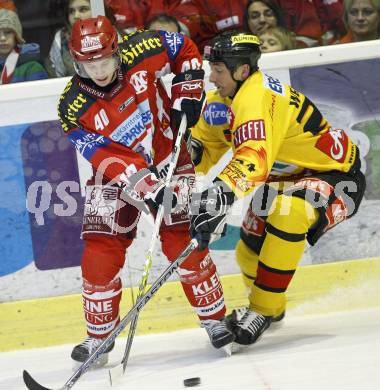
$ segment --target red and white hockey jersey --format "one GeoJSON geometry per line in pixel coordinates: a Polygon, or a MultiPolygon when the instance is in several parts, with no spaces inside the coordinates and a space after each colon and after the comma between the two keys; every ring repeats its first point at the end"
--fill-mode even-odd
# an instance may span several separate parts
{"type": "Polygon", "coordinates": [[[175,135],[170,123],[170,101],[164,86],[159,79],[169,73],[178,74],[186,70],[200,68],[202,62],[198,49],[192,41],[181,34],[164,32],[139,31],[124,36],[119,48],[122,65],[118,71],[117,79],[110,85],[104,88],[100,88],[90,80],[74,76],[67,85],[60,99],[58,111],[63,129],[77,149],[92,165],[95,169],[101,171],[108,179],[119,181],[122,174],[130,175],[143,168],[155,164],[161,176],[165,176],[174,142],[175,135]]]}

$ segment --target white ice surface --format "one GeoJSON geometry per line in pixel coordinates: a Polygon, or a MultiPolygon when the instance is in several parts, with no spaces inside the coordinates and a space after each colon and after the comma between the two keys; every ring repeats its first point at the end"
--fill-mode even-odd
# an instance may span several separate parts
{"type": "MultiPolygon", "coordinates": [[[[191,377],[201,377],[201,385],[194,388],[201,390],[331,390],[351,389],[372,390],[380,389],[380,309],[344,312],[318,316],[300,316],[289,314],[283,323],[273,325],[255,345],[242,349],[231,357],[227,357],[220,351],[215,350],[209,345],[206,333],[203,329],[195,329],[160,335],[136,336],[126,374],[114,389],[149,390],[172,390],[183,389],[183,379],[191,377]]],[[[69,355],[73,346],[66,346],[5,353],[0,353],[0,390],[17,390],[26,388],[22,380],[22,370],[26,368],[38,382],[51,389],[59,389],[73,373],[69,355]]],[[[108,381],[108,370],[104,368],[86,372],[73,388],[75,390],[103,390],[111,388],[108,381]]],[[[122,354],[124,339],[119,339],[114,350],[110,355],[109,367],[116,364],[122,354]]]]}

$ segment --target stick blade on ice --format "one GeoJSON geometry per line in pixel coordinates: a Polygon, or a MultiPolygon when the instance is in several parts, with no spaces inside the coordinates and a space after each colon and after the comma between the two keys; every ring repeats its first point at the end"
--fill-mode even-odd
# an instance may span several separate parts
{"type": "MultiPolygon", "coordinates": [[[[25,384],[29,390],[52,390],[41,385],[33,379],[29,373],[25,370],[23,372],[23,379],[25,384]]],[[[64,390],[63,388],[62,390],[64,390]]]]}

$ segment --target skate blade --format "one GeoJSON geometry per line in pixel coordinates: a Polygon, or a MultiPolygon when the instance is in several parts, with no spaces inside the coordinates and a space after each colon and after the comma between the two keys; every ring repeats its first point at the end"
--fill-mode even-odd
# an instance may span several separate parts
{"type": "Polygon", "coordinates": [[[272,322],[267,330],[269,331],[272,330],[278,329],[284,326],[284,321],[280,321],[276,322],[272,322]]]}
{"type": "Polygon", "coordinates": [[[111,386],[115,386],[115,385],[119,384],[122,377],[124,374],[123,365],[122,363],[113,367],[108,370],[109,376],[109,381],[111,386]]]}
{"type": "Polygon", "coordinates": [[[232,355],[232,344],[234,343],[230,343],[226,345],[220,348],[220,349],[225,356],[227,357],[231,357],[232,355]]]}
{"type": "Polygon", "coordinates": [[[235,342],[231,343],[231,353],[234,354],[238,353],[244,349],[246,348],[246,346],[239,344],[235,342]]]}

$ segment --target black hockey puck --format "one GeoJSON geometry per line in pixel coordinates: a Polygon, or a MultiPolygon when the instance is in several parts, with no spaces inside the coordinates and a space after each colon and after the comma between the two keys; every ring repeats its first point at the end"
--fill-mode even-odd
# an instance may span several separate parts
{"type": "Polygon", "coordinates": [[[185,387],[191,387],[198,386],[201,382],[201,381],[200,377],[194,377],[192,378],[188,378],[183,381],[185,387]]]}

